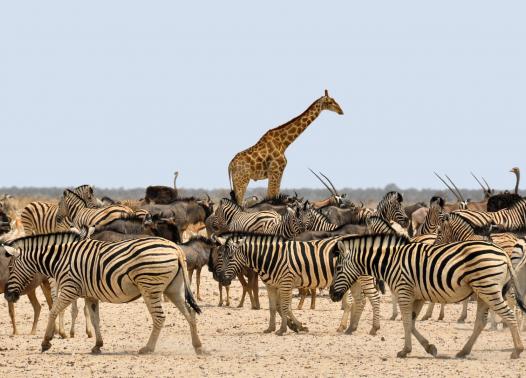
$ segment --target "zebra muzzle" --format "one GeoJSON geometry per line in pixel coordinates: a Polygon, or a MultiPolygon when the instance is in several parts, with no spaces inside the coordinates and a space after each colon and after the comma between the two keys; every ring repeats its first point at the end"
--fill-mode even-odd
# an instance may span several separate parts
{"type": "Polygon", "coordinates": [[[9,302],[17,302],[20,296],[20,293],[13,291],[9,291],[6,287],[6,290],[4,294],[5,299],[9,302]]]}
{"type": "Polygon", "coordinates": [[[344,293],[345,292],[341,292],[335,291],[333,286],[331,286],[329,290],[329,295],[332,301],[335,302],[341,301],[343,297],[344,293]]]}

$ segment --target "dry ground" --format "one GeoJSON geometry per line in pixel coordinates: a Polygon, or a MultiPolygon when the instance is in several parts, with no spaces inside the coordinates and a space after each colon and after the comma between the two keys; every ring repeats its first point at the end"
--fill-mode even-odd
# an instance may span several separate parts
{"type": "MultiPolygon", "coordinates": [[[[73,339],[54,339],[50,350],[42,355],[40,345],[47,318],[47,310],[43,310],[36,337],[29,334],[32,311],[26,296],[17,304],[18,322],[21,335],[12,338],[6,303],[0,300],[0,374],[8,377],[32,375],[55,376],[149,376],[153,377],[176,376],[216,376],[221,375],[280,376],[284,375],[307,376],[363,376],[367,375],[412,376],[526,376],[526,353],[518,360],[509,360],[512,343],[509,331],[483,332],[469,358],[462,360],[452,358],[467,339],[473,326],[474,304],[470,304],[469,315],[470,322],[460,325],[454,322],[460,311],[460,305],[450,305],[446,312],[446,321],[418,322],[418,327],[438,348],[440,358],[431,358],[413,338],[413,354],[404,360],[395,358],[403,343],[402,322],[387,320],[390,315],[390,295],[382,298],[382,327],[377,336],[368,335],[371,319],[371,311],[368,305],[357,333],[351,336],[336,333],[340,315],[340,304],[332,303],[327,296],[320,297],[317,310],[296,311],[299,318],[309,326],[310,334],[289,333],[283,337],[262,333],[268,322],[268,303],[265,290],[261,290],[262,311],[250,310],[247,302],[244,309],[217,307],[219,289],[207,271],[203,276],[203,313],[198,319],[198,328],[204,346],[211,355],[200,356],[194,355],[187,324],[172,304],[166,304],[167,321],[154,354],[140,357],[136,351],[145,344],[151,328],[150,318],[142,300],[123,305],[101,304],[101,321],[104,340],[103,355],[95,356],[89,353],[94,341],[86,338],[82,331],[84,318],[81,314],[77,326],[77,337],[73,339]]],[[[240,294],[239,283],[233,282],[233,304],[237,305],[240,294]]]]}

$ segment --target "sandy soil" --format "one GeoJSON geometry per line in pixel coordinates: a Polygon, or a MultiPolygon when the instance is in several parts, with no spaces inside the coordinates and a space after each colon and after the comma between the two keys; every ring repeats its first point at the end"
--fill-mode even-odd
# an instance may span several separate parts
{"type": "MultiPolygon", "coordinates": [[[[151,328],[151,320],[142,300],[123,305],[101,304],[101,324],[105,344],[102,355],[96,356],[89,354],[94,341],[86,338],[83,332],[84,315],[79,315],[76,339],[54,339],[50,351],[40,353],[40,345],[47,318],[47,311],[43,309],[36,337],[28,335],[31,325],[32,311],[26,296],[17,305],[18,322],[20,335],[12,337],[6,302],[0,301],[0,370],[2,376],[25,376],[31,374],[47,376],[180,376],[216,376],[221,375],[280,376],[284,375],[307,376],[362,376],[369,375],[410,376],[526,376],[526,353],[518,360],[510,360],[512,342],[509,331],[483,331],[470,357],[462,360],[453,358],[472,332],[475,304],[469,306],[469,323],[458,325],[455,321],[460,312],[460,305],[450,305],[446,312],[446,320],[441,322],[434,321],[418,322],[419,330],[438,347],[439,358],[428,356],[413,338],[413,352],[408,359],[396,359],[396,352],[403,347],[401,320],[390,321],[390,295],[382,298],[382,327],[377,336],[368,335],[371,319],[371,308],[367,306],[358,331],[351,336],[335,333],[341,313],[339,303],[332,303],[326,295],[318,299],[316,310],[305,309],[296,313],[300,320],[307,324],[310,330],[309,334],[295,334],[291,332],[282,337],[263,333],[268,321],[268,302],[264,288],[260,291],[262,310],[250,310],[248,302],[243,309],[218,307],[218,288],[207,271],[203,276],[203,313],[198,319],[198,329],[204,346],[210,355],[197,357],[192,348],[187,323],[172,304],[166,304],[167,320],[154,354],[141,357],[137,353],[138,349],[145,344],[151,328]]],[[[234,282],[232,292],[233,305],[237,305],[241,291],[238,282],[234,282]]],[[[294,298],[294,307],[299,299],[294,298]]]]}

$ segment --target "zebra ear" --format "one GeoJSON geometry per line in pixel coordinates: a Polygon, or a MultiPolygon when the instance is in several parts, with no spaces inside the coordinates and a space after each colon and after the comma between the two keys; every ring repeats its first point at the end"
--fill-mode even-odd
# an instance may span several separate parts
{"type": "Polygon", "coordinates": [[[18,257],[20,254],[20,249],[5,245],[3,246],[5,250],[7,255],[10,256],[18,257]]]}
{"type": "Polygon", "coordinates": [[[239,238],[237,242],[235,242],[236,247],[237,246],[239,246],[243,244],[245,240],[245,238],[241,238],[240,240],[239,238]]]}

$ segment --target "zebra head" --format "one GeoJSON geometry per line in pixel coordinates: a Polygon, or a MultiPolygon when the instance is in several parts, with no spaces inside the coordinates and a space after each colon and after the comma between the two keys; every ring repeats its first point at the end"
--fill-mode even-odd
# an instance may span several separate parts
{"type": "Polygon", "coordinates": [[[10,258],[9,267],[9,278],[6,284],[4,294],[5,299],[9,302],[16,302],[19,298],[24,289],[25,289],[36,272],[32,266],[27,266],[25,265],[21,256],[21,248],[16,246],[6,245],[0,246],[0,251],[6,258],[10,258]]]}
{"type": "Polygon", "coordinates": [[[408,227],[409,223],[409,219],[407,215],[402,207],[403,198],[401,194],[397,192],[393,191],[387,193],[377,206],[377,215],[388,221],[393,221],[397,223],[403,227],[408,227]]]}
{"type": "Polygon", "coordinates": [[[218,271],[219,281],[223,286],[229,286],[232,280],[241,270],[243,266],[247,265],[247,260],[244,254],[242,253],[244,238],[240,238],[235,241],[233,237],[225,238],[218,237],[216,238],[220,245],[218,249],[219,253],[222,256],[218,259],[220,262],[220,266],[218,271]]]}
{"type": "Polygon", "coordinates": [[[329,294],[332,301],[336,302],[341,300],[343,296],[356,281],[360,275],[353,268],[351,257],[351,252],[348,246],[340,240],[337,245],[337,250],[333,251],[337,258],[335,268],[333,283],[330,288],[329,294]]]}

